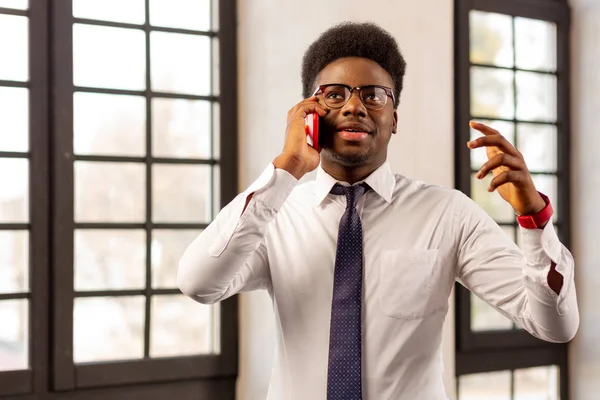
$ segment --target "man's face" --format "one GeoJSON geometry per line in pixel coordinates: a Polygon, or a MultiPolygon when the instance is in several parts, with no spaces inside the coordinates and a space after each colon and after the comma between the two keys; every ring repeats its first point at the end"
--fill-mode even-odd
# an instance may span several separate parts
{"type": "MultiPolygon", "coordinates": [[[[332,109],[323,119],[321,138],[322,149],[321,156],[324,163],[350,168],[365,167],[374,170],[386,160],[387,154],[387,148],[392,132],[396,133],[397,121],[397,114],[394,108],[392,97],[388,97],[385,106],[379,110],[367,109],[361,100],[358,91],[354,91],[348,101],[342,108],[332,109]],[[347,127],[366,131],[368,135],[351,134],[344,132],[347,127]]],[[[393,89],[393,82],[388,72],[375,62],[366,58],[350,57],[336,60],[324,68],[319,75],[315,86],[330,84],[343,84],[353,87],[361,87],[369,85],[379,85],[388,87],[393,89]]],[[[323,104],[322,93],[318,102],[323,104]]]]}

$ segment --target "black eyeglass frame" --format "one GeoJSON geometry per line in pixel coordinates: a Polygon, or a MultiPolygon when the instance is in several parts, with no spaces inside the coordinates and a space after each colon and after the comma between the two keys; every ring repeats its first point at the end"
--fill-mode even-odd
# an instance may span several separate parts
{"type": "Polygon", "coordinates": [[[384,108],[387,103],[387,101],[379,108],[374,108],[365,104],[362,97],[362,90],[366,88],[379,88],[384,90],[387,96],[391,98],[394,105],[395,99],[392,88],[386,86],[378,85],[367,85],[360,87],[352,87],[345,84],[334,83],[330,84],[319,85],[313,93],[311,97],[323,92],[328,87],[335,86],[339,86],[344,87],[348,90],[350,94],[344,104],[337,106],[333,106],[327,105],[331,108],[335,108],[335,109],[344,107],[350,99],[353,93],[356,89],[359,93],[359,97],[364,106],[368,109],[373,110],[380,110],[384,108]]]}

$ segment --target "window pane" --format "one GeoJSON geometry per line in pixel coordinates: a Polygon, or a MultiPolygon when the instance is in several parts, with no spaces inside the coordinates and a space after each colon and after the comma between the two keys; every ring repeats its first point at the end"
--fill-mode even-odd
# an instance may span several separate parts
{"type": "Polygon", "coordinates": [[[530,171],[545,172],[556,172],[557,166],[557,131],[556,126],[552,125],[528,124],[517,124],[518,140],[518,150],[522,153],[530,171]]]}
{"type": "Polygon", "coordinates": [[[220,69],[219,46],[219,41],[216,37],[212,39],[212,59],[213,63],[212,68],[213,77],[212,82],[212,94],[219,95],[220,91],[220,69]]]}
{"type": "Polygon", "coordinates": [[[482,331],[509,330],[512,328],[512,321],[501,314],[492,307],[475,295],[471,294],[471,331],[482,331]]]}
{"type": "Polygon", "coordinates": [[[214,31],[218,31],[219,29],[219,0],[211,0],[212,6],[212,30],[214,31]]]}
{"type": "Polygon", "coordinates": [[[146,99],[140,96],[82,93],[74,93],[74,150],[76,154],[113,155],[122,155],[141,156],[145,155],[146,99]]]}
{"type": "Polygon", "coordinates": [[[215,306],[202,305],[182,295],[170,295],[168,296],[153,296],[151,305],[152,311],[151,326],[150,353],[151,357],[183,356],[185,355],[213,353],[212,339],[213,335],[213,313],[211,308],[215,306]]]}
{"type": "Polygon", "coordinates": [[[220,193],[221,189],[220,166],[216,164],[213,168],[213,215],[212,219],[214,219],[221,209],[221,195],[220,193]]]}
{"type": "Polygon", "coordinates": [[[152,255],[152,284],[153,288],[176,288],[177,284],[176,280],[178,264],[184,252],[189,245],[201,232],[197,230],[153,230],[152,235],[152,245],[151,249],[152,255]]]}
{"type": "Polygon", "coordinates": [[[123,297],[75,298],[74,315],[74,361],[79,363],[84,362],[138,359],[143,357],[144,347],[144,318],[145,298],[141,296],[123,297]]]}
{"type": "Polygon", "coordinates": [[[92,162],[77,161],[74,166],[75,184],[75,220],[79,222],[145,222],[145,165],[140,163],[92,162]]]}
{"type": "Polygon", "coordinates": [[[29,291],[29,231],[7,231],[0,231],[0,293],[23,293],[29,291]]]}
{"type": "Polygon", "coordinates": [[[220,104],[215,102],[213,104],[213,120],[212,118],[213,126],[212,125],[213,133],[213,144],[212,142],[213,150],[213,158],[218,160],[220,157],[220,139],[221,135],[220,126],[220,104]]]}
{"type": "Polygon", "coordinates": [[[144,0],[104,0],[100,1],[80,0],[73,0],[73,17],[128,23],[141,24],[145,23],[145,9],[144,0]]]}
{"type": "Polygon", "coordinates": [[[201,158],[207,159],[211,157],[211,103],[206,101],[200,101],[177,99],[153,98],[152,105],[153,156],[158,157],[201,158]]]}
{"type": "Polygon", "coordinates": [[[501,371],[499,372],[494,372],[465,375],[459,377],[459,400],[511,400],[511,371],[501,371]]]}
{"type": "Polygon", "coordinates": [[[549,22],[538,20],[516,17],[515,20],[515,30],[516,62],[517,68],[547,71],[556,71],[557,53],[557,37],[556,24],[549,22]]]}
{"type": "Polygon", "coordinates": [[[0,87],[0,151],[27,152],[29,147],[29,141],[28,137],[29,127],[29,106],[28,89],[22,88],[0,87]]]}
{"type": "Polygon", "coordinates": [[[491,118],[496,118],[513,119],[514,115],[513,72],[509,70],[504,70],[491,68],[471,67],[471,114],[474,116],[479,116],[491,118]]]}
{"type": "Polygon", "coordinates": [[[477,11],[470,11],[470,59],[472,63],[485,64],[490,64],[498,66],[509,67],[513,67],[512,26],[512,17],[507,15],[477,11]]]}
{"type": "Polygon", "coordinates": [[[547,366],[543,367],[538,367],[514,370],[515,400],[528,400],[532,399],[551,400],[559,400],[559,368],[556,366],[547,366]]]}
{"type": "Polygon", "coordinates": [[[151,46],[151,72],[152,90],[160,92],[171,92],[187,94],[204,95],[210,95],[210,72],[211,62],[210,37],[160,32],[150,32],[151,46]]]}
{"type": "Polygon", "coordinates": [[[0,80],[25,81],[29,80],[28,49],[28,21],[27,17],[20,16],[4,15],[0,14],[0,53],[2,57],[0,64],[0,80]]]}
{"type": "Polygon", "coordinates": [[[29,214],[28,210],[29,204],[29,167],[27,159],[6,159],[0,159],[0,223],[24,223],[29,221],[29,214]]]}
{"type": "Polygon", "coordinates": [[[142,230],[76,230],[74,239],[75,245],[75,291],[93,290],[141,289],[145,287],[146,233],[142,230]]]}
{"type": "Polygon", "coordinates": [[[206,31],[210,30],[210,19],[211,15],[210,4],[211,0],[150,0],[150,21],[151,25],[156,26],[170,27],[206,31]]]}
{"type": "Polygon", "coordinates": [[[73,63],[74,85],[81,86],[121,89],[140,90],[145,90],[145,34],[142,30],[75,24],[73,28],[73,63]]]}
{"type": "Polygon", "coordinates": [[[529,72],[517,71],[516,75],[517,93],[517,119],[524,120],[529,120],[555,122],[557,117],[557,81],[556,76],[529,72]]]}
{"type": "Polygon", "coordinates": [[[557,191],[558,180],[556,176],[550,175],[539,175],[533,174],[532,177],[537,190],[543,193],[548,196],[552,204],[554,210],[553,221],[557,220],[559,216],[560,207],[557,196],[558,190],[557,191]]]}
{"type": "Polygon", "coordinates": [[[202,223],[209,222],[211,215],[211,167],[207,165],[154,165],[152,173],[153,179],[152,191],[153,193],[152,206],[153,222],[191,222],[202,223]]]}
{"type": "Polygon", "coordinates": [[[0,0],[0,7],[6,8],[19,9],[24,10],[28,8],[28,0],[0,0]]]}
{"type": "MultiPolygon", "coordinates": [[[[514,123],[510,122],[500,121],[479,120],[477,121],[491,127],[501,133],[510,143],[514,145],[514,134],[515,130],[514,123]]],[[[478,148],[476,149],[470,150],[471,158],[471,168],[476,171],[480,169],[484,163],[488,161],[485,148],[478,148]]],[[[484,135],[482,133],[474,129],[470,128],[470,141],[484,135]]]]}
{"type": "Polygon", "coordinates": [[[0,329],[0,371],[17,370],[27,369],[29,366],[28,356],[29,328],[29,307],[28,300],[4,300],[0,302],[0,321],[2,321],[2,329],[0,329]]]}
{"type": "Polygon", "coordinates": [[[471,198],[480,206],[497,222],[510,222],[514,221],[515,217],[514,211],[510,204],[502,199],[496,190],[491,193],[487,190],[492,179],[492,173],[489,173],[487,177],[480,179],[476,178],[475,174],[471,174],[471,198]]]}

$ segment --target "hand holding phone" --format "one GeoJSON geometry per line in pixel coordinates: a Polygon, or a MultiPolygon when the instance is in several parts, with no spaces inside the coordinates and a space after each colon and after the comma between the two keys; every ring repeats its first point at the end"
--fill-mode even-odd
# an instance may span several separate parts
{"type": "Polygon", "coordinates": [[[318,103],[316,95],[303,100],[294,106],[288,113],[285,143],[281,152],[273,161],[273,165],[278,169],[284,169],[298,179],[317,168],[320,162],[319,147],[319,117],[323,117],[328,114],[329,108],[318,103]]]}
{"type": "Polygon", "coordinates": [[[318,151],[320,150],[319,141],[319,115],[315,113],[311,113],[313,114],[308,114],[305,118],[305,129],[307,136],[307,141],[309,145],[318,151]]]}

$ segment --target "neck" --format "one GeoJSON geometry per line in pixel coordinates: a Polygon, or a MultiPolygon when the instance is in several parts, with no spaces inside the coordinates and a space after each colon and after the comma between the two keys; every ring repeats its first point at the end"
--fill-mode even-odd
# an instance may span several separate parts
{"type": "Polygon", "coordinates": [[[331,162],[328,160],[322,159],[322,169],[335,179],[342,182],[346,182],[352,185],[357,182],[364,180],[378,168],[383,164],[383,162],[373,165],[363,165],[350,167],[331,162]]]}

